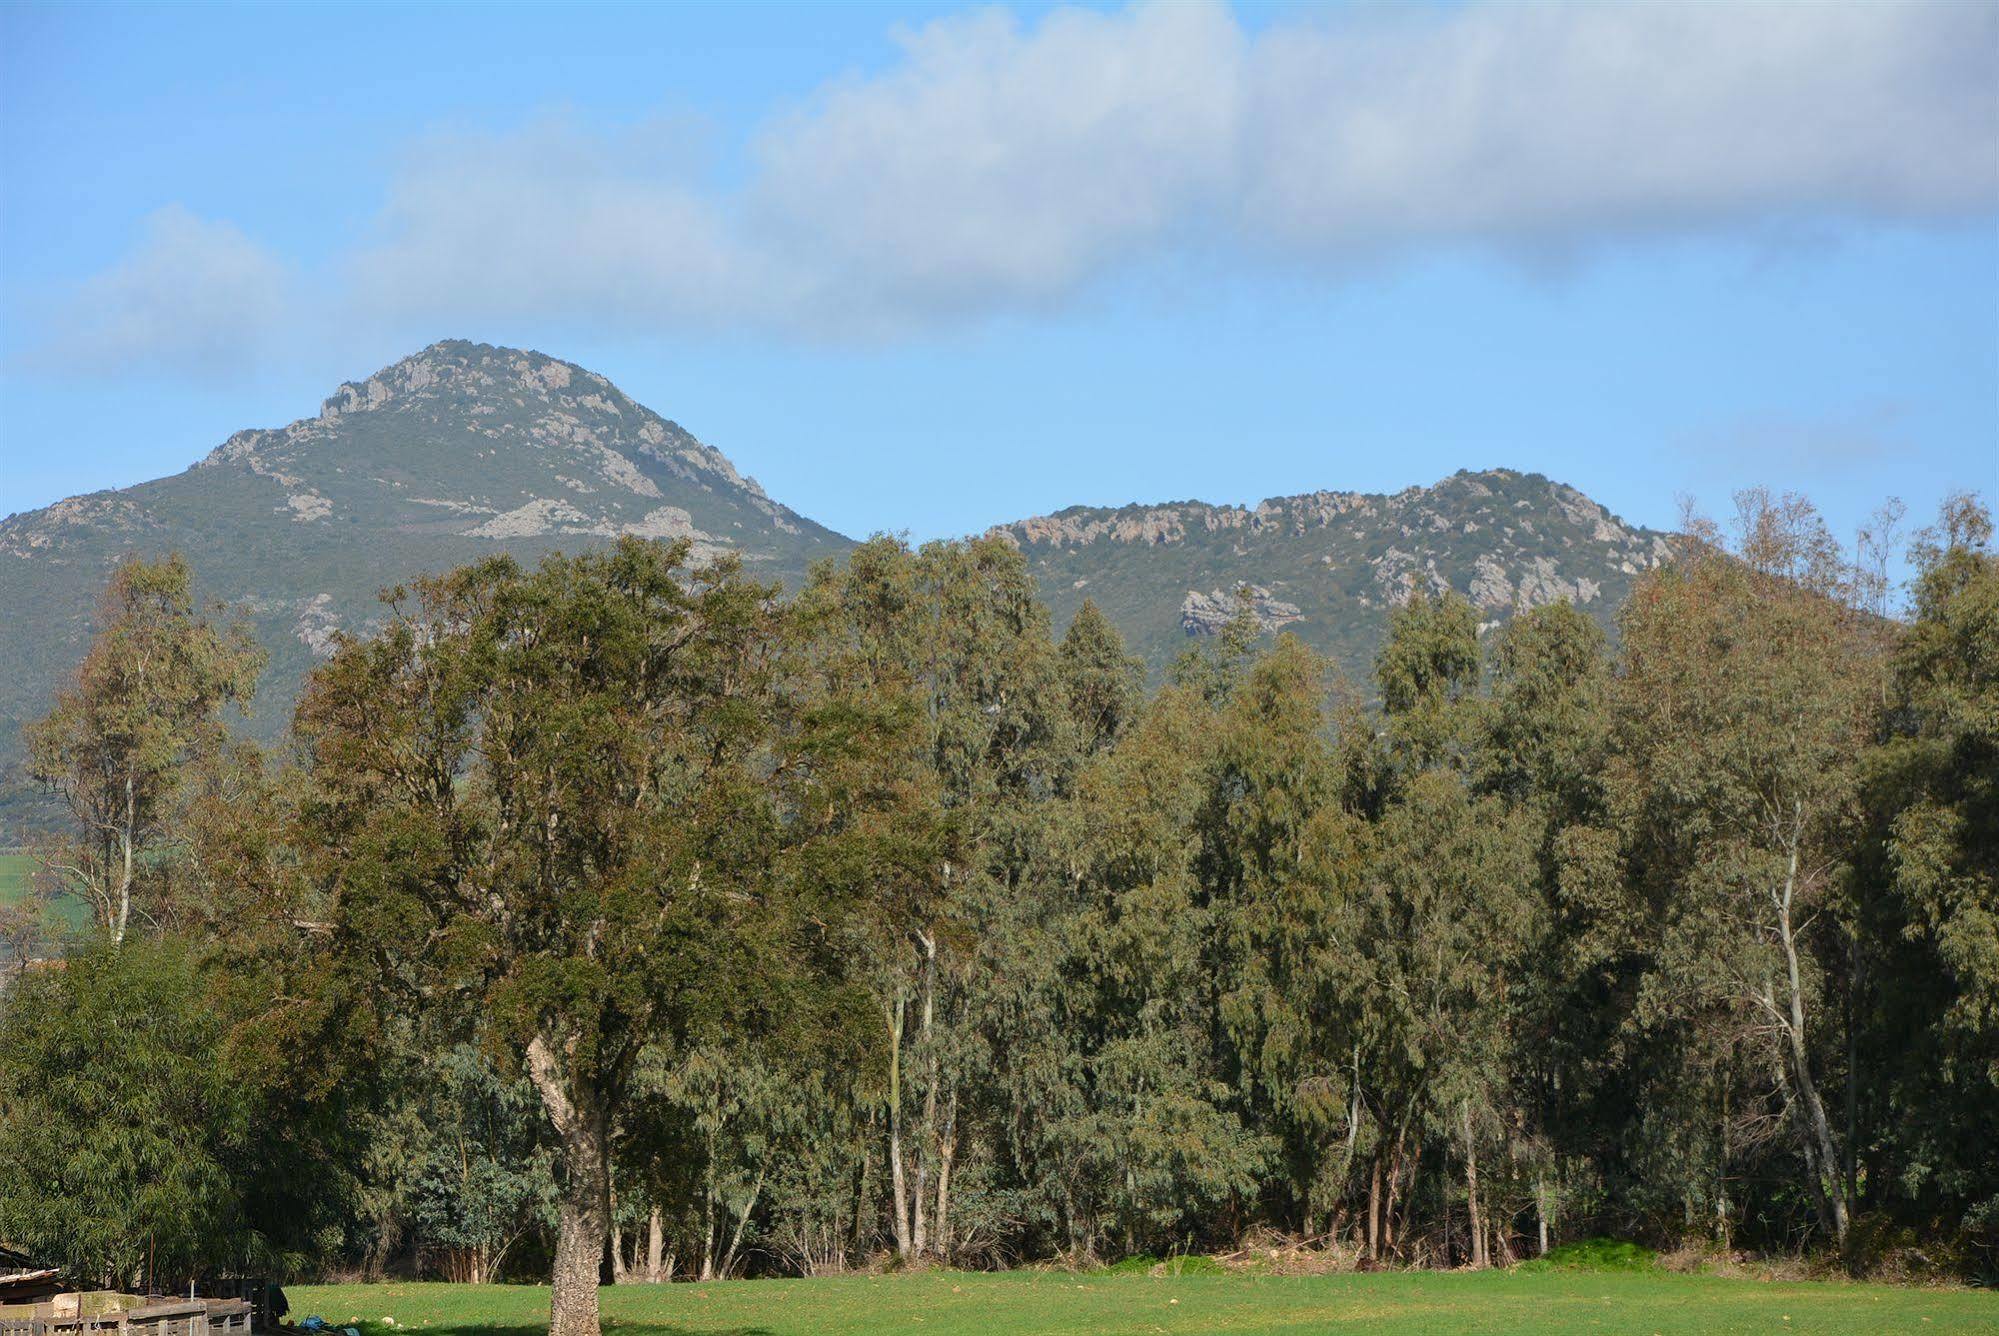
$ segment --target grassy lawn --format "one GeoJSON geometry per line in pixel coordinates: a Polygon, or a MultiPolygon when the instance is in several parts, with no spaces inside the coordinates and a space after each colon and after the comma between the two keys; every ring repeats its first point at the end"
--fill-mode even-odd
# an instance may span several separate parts
{"type": "MultiPolygon", "coordinates": [[[[1442,1274],[1384,1273],[1306,1277],[1089,1275],[1021,1272],[1006,1274],[939,1273],[816,1280],[770,1280],[607,1288],[602,1294],[606,1328],[641,1336],[860,1336],[881,1332],[1106,1336],[1112,1333],[1322,1333],[1330,1331],[1429,1333],[1999,1332],[1999,1293],[1835,1283],[1776,1283],[1664,1273],[1442,1274]]],[[[343,1325],[356,1318],[371,1336],[399,1328],[494,1336],[526,1336],[547,1326],[546,1288],[389,1283],[288,1289],[294,1321],[314,1313],[343,1325]]]]}

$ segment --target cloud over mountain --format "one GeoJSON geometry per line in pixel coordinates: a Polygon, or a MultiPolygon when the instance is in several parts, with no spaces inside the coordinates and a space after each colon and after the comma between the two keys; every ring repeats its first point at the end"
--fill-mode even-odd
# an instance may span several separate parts
{"type": "Polygon", "coordinates": [[[814,339],[883,338],[999,312],[1058,304],[1107,274],[1177,246],[1319,268],[1440,243],[1542,252],[1807,218],[1949,223],[1999,207],[1999,9],[1986,4],[1502,6],[1325,17],[1250,30],[1224,6],[1144,3],[1114,13],[1058,8],[1031,25],[990,9],[898,32],[899,57],[884,70],[837,79],[730,150],[730,171],[706,168],[697,132],[673,121],[613,131],[542,117],[517,130],[425,136],[411,148],[366,239],[347,254],[289,272],[257,241],[222,221],[164,212],[139,248],[80,291],[67,337],[87,361],[129,363],[251,341],[273,301],[310,302],[319,318],[393,326],[523,318],[626,328],[746,328],[814,339]],[[190,273],[220,277],[195,289],[241,297],[189,300],[190,273]],[[162,261],[178,247],[195,266],[162,261]]]}

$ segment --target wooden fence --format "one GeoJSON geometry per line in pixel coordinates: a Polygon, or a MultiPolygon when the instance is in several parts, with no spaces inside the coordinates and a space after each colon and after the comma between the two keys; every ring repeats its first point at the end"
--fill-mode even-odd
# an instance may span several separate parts
{"type": "Polygon", "coordinates": [[[0,1336],[210,1336],[214,1333],[250,1333],[252,1306],[247,1300],[174,1299],[148,1301],[136,1307],[87,1316],[74,1313],[58,1316],[56,1303],[35,1304],[33,1314],[0,1316],[0,1336]]]}

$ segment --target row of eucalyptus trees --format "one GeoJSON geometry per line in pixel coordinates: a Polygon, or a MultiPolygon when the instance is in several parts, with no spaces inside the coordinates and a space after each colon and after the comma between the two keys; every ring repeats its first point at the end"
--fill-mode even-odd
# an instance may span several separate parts
{"type": "MultiPolygon", "coordinates": [[[[243,1187],[241,1225],[270,1256],[424,1267],[468,1280],[546,1264],[560,1333],[595,1332],[598,1280],[839,1270],[876,1260],[977,1266],[1233,1247],[1261,1228],[1348,1252],[1370,1265],[1491,1266],[1590,1232],[1867,1255],[1908,1235],[1989,1268],[1999,1231],[1999,636],[1999,568],[1985,511],[1961,497],[1912,546],[1909,601],[1889,615],[1886,523],[1846,557],[1808,504],[1752,493],[1729,531],[1691,520],[1671,562],[1641,577],[1612,637],[1566,602],[1521,611],[1492,629],[1457,594],[1417,595],[1395,615],[1369,682],[1347,683],[1302,643],[1242,621],[1190,650],[1157,687],[1091,604],[1057,637],[1019,554],[1002,541],[865,544],[787,599],[728,561],[695,566],[688,546],[636,542],[526,570],[503,557],[391,595],[384,628],[344,644],[310,681],[282,754],[232,744],[216,721],[255,670],[252,649],[197,611],[178,562],[121,571],[93,657],[33,738],[35,766],[77,819],[48,861],[96,904],[108,938],[178,941],[214,982],[198,992],[227,1052],[311,1055],[284,1093],[320,1152],[266,1161],[317,1165],[337,1210],[289,1243],[243,1187]]],[[[11,990],[0,1026],[0,1118],[53,1127],[78,1114],[31,1080],[37,1007],[65,1007],[75,971],[11,990]]],[[[31,1241],[65,1220],[0,1170],[0,1233],[31,1241]]]]}

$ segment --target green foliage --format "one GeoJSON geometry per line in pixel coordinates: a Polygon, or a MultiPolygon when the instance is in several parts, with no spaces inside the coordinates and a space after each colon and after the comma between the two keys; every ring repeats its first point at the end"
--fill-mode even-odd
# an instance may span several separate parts
{"type": "Polygon", "coordinates": [[[1117,630],[1091,600],[1085,600],[1063,636],[1060,649],[1060,672],[1073,723],[1078,731],[1080,745],[1085,754],[1094,753],[1114,744],[1143,705],[1145,670],[1143,661],[1128,653],[1117,630]]]}
{"type": "Polygon", "coordinates": [[[1879,969],[1898,985],[1869,994],[1868,1053],[1892,1077],[1870,1090],[1872,1108],[1894,1109],[1898,1135],[1868,1158],[1869,1182],[1881,1177],[1925,1215],[1957,1220],[1988,1268],[1999,1262],[1999,1172],[1990,1150],[1999,1135],[1999,556],[1991,552],[1991,517],[1969,497],[1949,501],[1937,528],[1924,532],[1916,548],[1915,618],[1894,652],[1890,726],[1873,759],[1871,863],[1866,866],[1883,883],[1861,902],[1879,969]]]}
{"type": "Polygon", "coordinates": [[[1596,1238],[1557,1246],[1540,1256],[1520,1264],[1515,1270],[1527,1274],[1555,1271],[1603,1273],[1652,1271],[1657,1265],[1657,1252],[1630,1241],[1596,1238]]]}
{"type": "Polygon", "coordinates": [[[1375,671],[1389,725],[1390,744],[1416,768],[1460,761],[1471,740],[1482,666],[1476,614],[1468,601],[1451,591],[1434,598],[1419,592],[1395,616],[1376,659],[1375,671]]]}
{"type": "Polygon", "coordinates": [[[74,685],[58,694],[54,710],[26,730],[30,774],[58,797],[70,817],[70,829],[41,852],[41,860],[66,890],[88,903],[101,929],[122,940],[134,911],[156,923],[167,917],[169,907],[146,893],[160,879],[162,834],[189,774],[222,751],[222,708],[248,702],[264,658],[242,626],[220,631],[195,612],[192,571],[178,554],[154,564],[128,558],[113,573],[100,616],[100,628],[78,670],[74,685]]]}
{"type": "Polygon", "coordinates": [[[1103,1275],[1186,1276],[1222,1275],[1224,1268],[1212,1257],[1199,1254],[1177,1254],[1163,1259],[1147,1254],[1135,1254],[1096,1270],[1093,1274],[1103,1275]]]}
{"type": "Polygon", "coordinates": [[[396,1106],[410,1115],[405,1138],[398,1147],[396,1191],[406,1205],[407,1223],[427,1261],[448,1278],[478,1282],[497,1278],[514,1243],[554,1223],[555,1155],[535,1090],[527,1080],[503,1077],[478,1049],[459,1043],[435,1055],[420,1055],[397,1074],[411,1085],[399,1091],[396,1106]]]}
{"type": "Polygon", "coordinates": [[[235,1268],[289,1270],[301,1245],[311,1244],[315,1213],[282,1214],[324,1183],[283,1181],[306,1166],[282,1153],[282,1109],[265,1101],[266,1083],[228,1042],[229,1021],[186,943],[169,939],[88,946],[55,969],[37,971],[10,984],[0,1011],[0,1120],[7,1152],[0,1156],[0,1234],[33,1255],[112,1285],[143,1279],[149,1256],[163,1282],[235,1268]]]}
{"type": "MultiPolygon", "coordinates": [[[[397,593],[380,634],[346,644],[316,676],[298,717],[294,766],[216,745],[178,777],[147,892],[205,940],[155,1008],[186,1020],[157,1061],[230,1072],[233,1084],[201,1116],[166,1105],[141,1122],[328,1185],[349,1232],[320,1246],[363,1265],[477,1275],[554,1260],[557,1327],[583,1332],[607,1233],[623,1277],[832,1274],[888,1256],[912,1268],[1222,1253],[1271,1230],[1377,1263],[1491,1269],[1547,1250],[1536,1271],[1655,1279],[1638,1245],[1564,1242],[1600,1233],[1662,1246],[1841,1247],[1852,1265],[1912,1239],[1966,1270],[1988,1264],[1998,1222],[1995,889],[1999,580],[1982,511],[1959,504],[1918,547],[1911,623],[1866,613],[1807,503],[1748,494],[1734,546],[1699,528],[1676,563],[1639,579],[1617,642],[1562,602],[1483,628],[1463,598],[1420,594],[1394,615],[1378,658],[1381,715],[1300,637],[1265,644],[1249,611],[1149,698],[1108,619],[1082,612],[1058,642],[1019,549],[997,538],[919,548],[877,538],[785,602],[730,563],[693,566],[690,546],[636,543],[527,570],[503,558],[397,593]],[[276,1076],[294,1057],[326,1075],[316,1092],[276,1076]]],[[[323,1222],[262,1174],[218,1182],[226,1220],[323,1222]]],[[[52,1005],[51,977],[28,975],[0,1020],[52,1005]]],[[[63,1091],[18,1085],[7,1129],[63,1091]]],[[[152,970],[144,933],[111,966],[152,970]]]]}

